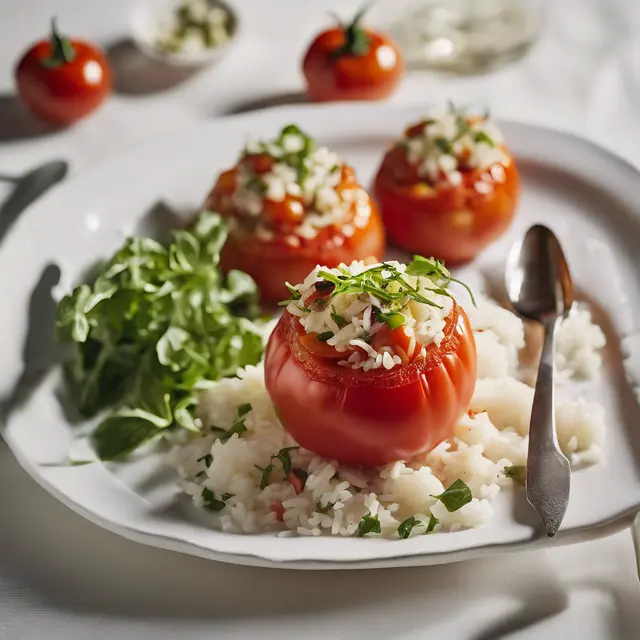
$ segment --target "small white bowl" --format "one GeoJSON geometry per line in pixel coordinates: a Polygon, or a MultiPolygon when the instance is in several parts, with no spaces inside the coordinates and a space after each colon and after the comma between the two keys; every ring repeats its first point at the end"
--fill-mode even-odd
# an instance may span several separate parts
{"type": "Polygon", "coordinates": [[[209,4],[213,7],[220,7],[228,13],[230,18],[229,33],[229,39],[223,44],[196,52],[190,51],[179,51],[173,52],[164,50],[158,46],[156,42],[163,20],[169,17],[182,4],[182,0],[144,0],[135,7],[131,19],[131,36],[137,47],[146,55],[154,59],[170,65],[184,67],[196,67],[211,64],[218,61],[226,54],[237,39],[239,31],[239,22],[238,15],[231,6],[222,0],[209,0],[209,4]]]}

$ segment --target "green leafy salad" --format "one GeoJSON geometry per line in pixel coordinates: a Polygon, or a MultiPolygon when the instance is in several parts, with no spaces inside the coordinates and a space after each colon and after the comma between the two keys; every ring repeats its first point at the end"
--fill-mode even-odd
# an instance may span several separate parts
{"type": "Polygon", "coordinates": [[[235,374],[239,367],[257,363],[262,357],[264,325],[259,319],[258,294],[254,281],[244,272],[230,271],[225,277],[218,269],[220,251],[227,237],[224,221],[216,213],[204,211],[190,230],[175,230],[170,246],[166,247],[149,238],[131,237],[99,270],[93,284],[82,284],[60,301],[57,314],[57,338],[72,344],[73,355],[64,367],[79,412],[87,419],[106,412],[92,437],[99,458],[107,460],[123,457],[167,429],[181,427],[196,432],[200,426],[195,411],[198,391],[212,381],[235,374]]]}

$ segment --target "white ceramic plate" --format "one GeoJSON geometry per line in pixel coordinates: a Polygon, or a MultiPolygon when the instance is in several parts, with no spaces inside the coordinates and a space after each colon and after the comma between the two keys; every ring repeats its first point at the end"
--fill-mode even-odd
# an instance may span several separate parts
{"type": "Polygon", "coordinates": [[[178,210],[193,211],[202,200],[218,171],[232,164],[246,136],[271,136],[283,125],[294,121],[347,159],[365,182],[371,177],[387,143],[420,114],[420,109],[373,105],[336,105],[328,107],[283,108],[219,121],[161,139],[116,158],[62,186],[36,204],[20,219],[0,250],[2,367],[0,371],[0,396],[11,411],[3,429],[6,440],[25,469],[54,496],[90,520],[121,535],[144,543],[234,563],[297,568],[349,568],[436,564],[506,551],[579,540],[609,533],[627,524],[640,505],[640,411],[634,393],[634,382],[640,370],[636,336],[640,315],[640,278],[633,264],[640,252],[640,176],[632,167],[591,143],[569,135],[532,126],[504,122],[504,130],[522,172],[525,190],[513,229],[461,274],[477,286],[495,287],[501,280],[506,251],[531,223],[541,222],[553,228],[563,243],[579,290],[592,302],[609,338],[603,376],[597,382],[569,388],[570,395],[586,394],[606,404],[608,415],[607,462],[573,474],[570,506],[559,536],[551,541],[542,531],[520,490],[503,492],[495,503],[496,517],[484,528],[395,541],[335,538],[279,538],[274,534],[246,536],[223,533],[210,529],[206,514],[197,511],[179,493],[159,453],[136,457],[127,463],[69,466],[66,462],[71,440],[85,428],[69,425],[55,393],[60,381],[56,369],[40,379],[39,387],[23,402],[7,403],[20,379],[28,384],[37,374],[23,375],[24,358],[32,371],[45,367],[51,354],[50,333],[54,306],[49,293],[61,268],[64,287],[79,280],[87,266],[112,252],[127,233],[149,230],[153,215],[162,217],[162,208],[154,207],[160,199],[178,210]]]}

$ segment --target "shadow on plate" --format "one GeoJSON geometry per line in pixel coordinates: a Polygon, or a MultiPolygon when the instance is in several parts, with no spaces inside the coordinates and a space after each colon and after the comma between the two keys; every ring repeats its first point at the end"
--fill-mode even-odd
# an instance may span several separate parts
{"type": "Polygon", "coordinates": [[[182,84],[192,77],[197,73],[198,68],[171,66],[150,58],[140,51],[132,40],[125,39],[116,42],[107,48],[107,52],[114,78],[114,90],[119,93],[129,95],[149,95],[169,90],[182,84]]]}
{"type": "Polygon", "coordinates": [[[136,225],[134,231],[134,235],[150,237],[163,244],[168,244],[171,240],[171,231],[186,227],[189,220],[194,218],[196,214],[194,211],[179,210],[163,201],[158,201],[153,205],[142,216],[136,225]]]}
{"type": "Polygon", "coordinates": [[[52,289],[59,283],[61,272],[58,265],[51,263],[46,266],[32,291],[29,304],[27,321],[28,325],[27,334],[23,348],[23,371],[12,389],[5,397],[0,400],[0,415],[5,423],[12,413],[26,402],[54,365],[60,362],[62,355],[62,348],[54,343],[53,334],[56,312],[56,303],[52,296],[52,289]]]}
{"type": "Polygon", "coordinates": [[[245,102],[241,102],[231,106],[223,115],[230,115],[246,113],[253,111],[279,106],[305,104],[309,102],[306,96],[303,92],[291,92],[289,93],[279,94],[251,100],[245,102]]]}
{"type": "Polygon", "coordinates": [[[36,119],[21,102],[16,94],[0,94],[0,142],[7,142],[40,137],[53,134],[61,130],[60,128],[42,122],[36,119]]]}

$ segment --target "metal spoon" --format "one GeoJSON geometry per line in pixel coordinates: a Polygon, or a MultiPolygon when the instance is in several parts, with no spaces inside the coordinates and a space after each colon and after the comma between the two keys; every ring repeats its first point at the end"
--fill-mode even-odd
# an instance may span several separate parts
{"type": "Polygon", "coordinates": [[[555,332],[560,322],[569,312],[573,301],[571,276],[563,253],[556,236],[547,227],[536,225],[528,230],[522,242],[513,247],[507,262],[506,279],[508,297],[516,312],[523,317],[539,322],[544,327],[544,342],[536,385],[531,417],[528,452],[526,489],[527,499],[540,516],[549,536],[554,536],[558,531],[567,509],[570,491],[570,464],[559,448],[556,433],[554,403],[554,358],[555,332]]]}

